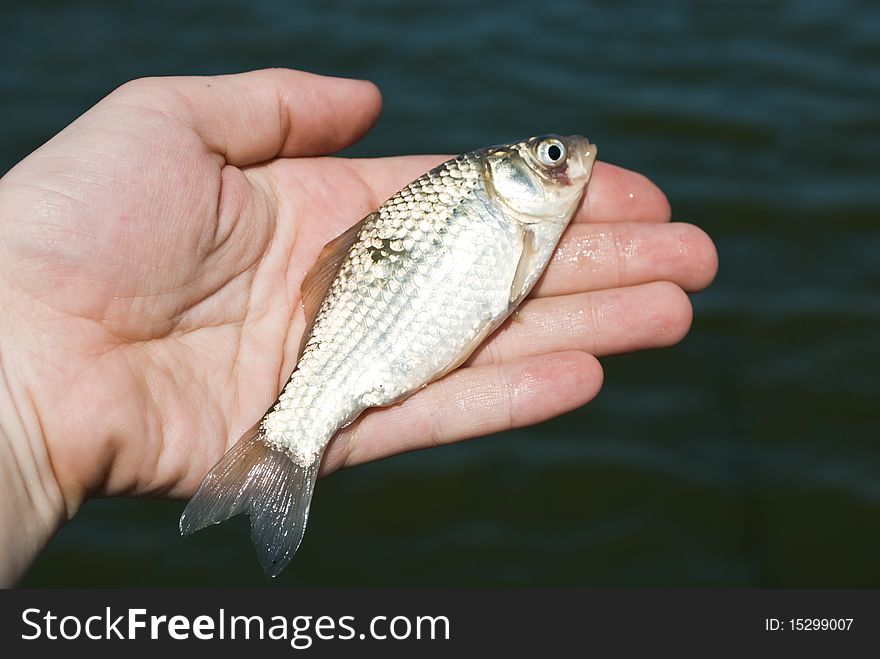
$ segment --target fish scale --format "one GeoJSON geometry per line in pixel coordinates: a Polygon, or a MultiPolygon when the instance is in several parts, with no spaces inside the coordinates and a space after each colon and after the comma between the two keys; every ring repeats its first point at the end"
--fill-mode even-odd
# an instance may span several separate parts
{"type": "Polygon", "coordinates": [[[506,306],[511,276],[503,277],[503,268],[515,267],[521,249],[515,228],[494,209],[479,181],[480,163],[465,155],[425,174],[384,203],[363,225],[324,301],[298,366],[273,409],[262,423],[267,443],[285,451],[298,464],[308,466],[340,427],[368,407],[387,405],[427,383],[432,376],[450,365],[483,329],[486,320],[500,314],[506,306]],[[389,240],[410,241],[410,249],[391,250],[389,240]],[[314,414],[313,402],[321,399],[328,413],[314,414]],[[482,209],[492,208],[491,216],[471,210],[474,205],[482,209]],[[388,295],[391,280],[400,285],[394,295],[388,295]],[[411,222],[413,208],[418,208],[418,223],[411,222]]]}
{"type": "Polygon", "coordinates": [[[180,531],[185,534],[243,512],[250,516],[252,537],[265,572],[274,577],[286,566],[302,539],[322,455],[331,438],[368,408],[391,405],[458,367],[519,304],[543,272],[562,233],[582,198],[595,158],[595,147],[582,137],[544,136],[472,152],[447,161],[410,183],[342,236],[327,245],[303,282],[303,301],[308,331],[297,365],[275,404],[210,472],[181,516],[180,531]]]}

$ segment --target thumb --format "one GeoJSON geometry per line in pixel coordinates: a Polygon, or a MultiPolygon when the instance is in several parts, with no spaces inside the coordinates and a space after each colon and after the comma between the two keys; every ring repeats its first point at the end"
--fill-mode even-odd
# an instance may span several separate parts
{"type": "Polygon", "coordinates": [[[375,123],[381,110],[381,96],[377,87],[369,81],[322,76],[288,69],[267,69],[232,75],[197,77],[146,78],[129,82],[104,100],[107,104],[116,100],[131,105],[153,108],[172,115],[187,125],[199,135],[209,150],[224,157],[228,164],[242,166],[280,157],[324,155],[343,149],[359,140],[375,123]]]}

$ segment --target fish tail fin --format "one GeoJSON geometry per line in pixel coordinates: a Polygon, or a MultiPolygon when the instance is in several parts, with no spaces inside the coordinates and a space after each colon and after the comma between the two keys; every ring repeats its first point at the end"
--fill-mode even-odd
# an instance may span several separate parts
{"type": "Polygon", "coordinates": [[[250,516],[251,536],[266,576],[275,577],[286,567],[300,545],[305,529],[315,483],[321,460],[320,456],[309,466],[303,467],[295,463],[285,452],[274,449],[265,442],[258,423],[250,429],[207,475],[182,514],[179,527],[182,535],[187,535],[212,524],[216,524],[241,513],[246,513],[250,516]]]}

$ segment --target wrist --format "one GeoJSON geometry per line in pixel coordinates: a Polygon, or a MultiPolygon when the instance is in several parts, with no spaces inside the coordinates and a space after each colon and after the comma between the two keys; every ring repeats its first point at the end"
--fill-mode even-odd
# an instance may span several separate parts
{"type": "Polygon", "coordinates": [[[65,506],[50,460],[33,400],[25,388],[16,386],[14,371],[5,350],[0,349],[0,485],[0,586],[7,587],[14,584],[21,577],[67,517],[65,506]]]}

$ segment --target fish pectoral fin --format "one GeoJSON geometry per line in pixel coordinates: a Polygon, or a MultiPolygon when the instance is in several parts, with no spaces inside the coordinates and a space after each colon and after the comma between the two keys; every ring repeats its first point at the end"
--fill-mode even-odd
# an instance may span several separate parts
{"type": "Polygon", "coordinates": [[[528,292],[531,282],[529,280],[531,273],[535,271],[538,266],[539,255],[534,232],[527,226],[522,226],[523,246],[511,286],[509,300],[510,307],[515,308],[528,292]]]}
{"type": "Polygon", "coordinates": [[[181,517],[179,527],[182,535],[187,535],[207,526],[219,523],[238,514],[247,513],[250,518],[252,539],[264,571],[269,576],[276,577],[289,562],[300,545],[306,526],[310,504],[321,459],[320,455],[307,468],[297,464],[285,453],[266,445],[258,424],[250,429],[233,448],[212,468],[186,507],[181,517]]]}
{"type": "Polygon", "coordinates": [[[306,322],[298,355],[301,356],[306,341],[309,336],[316,317],[334,279],[349,249],[356,240],[360,230],[367,220],[376,213],[372,213],[324,246],[316,261],[306,274],[301,286],[301,296],[306,322]]]}

